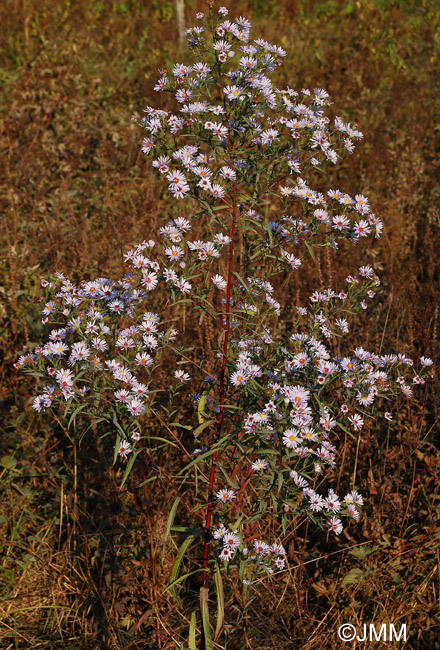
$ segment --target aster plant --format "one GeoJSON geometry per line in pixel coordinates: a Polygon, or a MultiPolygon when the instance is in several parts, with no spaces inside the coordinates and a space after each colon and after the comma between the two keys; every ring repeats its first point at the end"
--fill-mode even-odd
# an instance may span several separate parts
{"type": "MultiPolygon", "coordinates": [[[[170,72],[163,70],[154,89],[175,106],[171,111],[148,106],[143,117],[131,119],[145,131],[142,150],[165,181],[171,201],[176,201],[178,210],[151,240],[144,241],[126,253],[127,272],[119,281],[102,277],[75,286],[62,274],[42,283],[49,295],[42,313],[49,341],[18,360],[17,365],[38,376],[44,387],[32,402],[37,411],[57,409],[72,423],[77,417],[115,435],[114,461],[124,464],[124,484],[138,456],[157,468],[157,451],[172,445],[187,461],[176,477],[160,473],[175,495],[166,533],[184,536],[171,576],[170,590],[179,603],[182,557],[194,549],[194,572],[200,587],[200,605],[191,617],[188,646],[210,648],[225,635],[225,600],[239,588],[243,610],[256,597],[260,581],[286,575],[290,568],[284,544],[300,522],[308,519],[337,537],[350,520],[359,521],[364,498],[347,477],[345,493],[337,494],[327,480],[337,466],[340,436],[358,437],[369,418],[393,416],[382,404],[400,393],[411,399],[414,384],[424,383],[432,361],[421,357],[419,372],[404,354],[375,354],[360,347],[346,351],[351,319],[373,298],[381,281],[369,265],[362,265],[356,274],[348,275],[343,290],[320,289],[302,297],[303,305],[284,294],[291,278],[328,246],[336,252],[341,241],[381,237],[382,223],[362,193],[353,197],[338,189],[316,190],[311,185],[327,165],[334,166],[342,156],[351,154],[363,133],[338,117],[326,116],[331,103],[324,89],[276,89],[271,79],[287,53],[262,39],[250,40],[250,22],[242,17],[231,21],[225,8],[197,15],[198,25],[187,32],[192,64],[177,63],[170,72]],[[191,314],[192,331],[210,326],[209,356],[186,341],[169,315],[183,312],[191,314]],[[167,386],[160,386],[157,377],[171,356],[177,365],[167,386]],[[212,628],[207,604],[212,590],[217,594],[217,624],[212,628]],[[192,421],[175,422],[177,410],[194,413],[192,421]],[[173,525],[179,509],[188,520],[188,528],[173,525]],[[200,239],[190,236],[196,228],[200,239]]],[[[239,624],[246,627],[245,612],[239,624]]]]}

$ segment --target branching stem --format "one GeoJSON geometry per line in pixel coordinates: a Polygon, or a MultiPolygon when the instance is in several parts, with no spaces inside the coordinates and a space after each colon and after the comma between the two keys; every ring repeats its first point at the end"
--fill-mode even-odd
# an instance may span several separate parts
{"type": "MultiPolygon", "coordinates": [[[[234,180],[233,185],[232,216],[232,220],[231,229],[229,235],[231,240],[229,246],[229,257],[227,281],[226,306],[222,362],[219,378],[219,388],[220,392],[219,407],[219,416],[216,434],[216,440],[220,439],[223,425],[225,412],[224,408],[227,361],[228,342],[229,338],[231,313],[231,292],[234,262],[234,240],[237,221],[238,216],[237,211],[237,190],[236,183],[234,180]]],[[[209,476],[208,493],[208,498],[204,532],[203,567],[203,577],[202,581],[203,587],[207,586],[209,575],[209,547],[211,535],[212,519],[212,514],[214,506],[214,488],[217,456],[219,452],[215,452],[212,457],[209,476]]],[[[231,156],[231,148],[229,126],[228,124],[228,151],[231,156]]],[[[235,166],[231,158],[230,165],[235,166]]]]}

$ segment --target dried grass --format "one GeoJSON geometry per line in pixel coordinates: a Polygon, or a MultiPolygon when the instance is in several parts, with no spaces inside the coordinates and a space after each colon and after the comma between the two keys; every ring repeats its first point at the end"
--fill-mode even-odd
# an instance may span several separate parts
{"type": "MultiPolygon", "coordinates": [[[[38,277],[60,269],[78,279],[120,272],[125,248],[150,236],[175,212],[139,151],[139,134],[127,119],[156,97],[152,90],[159,66],[185,56],[168,37],[174,30],[172,2],[122,2],[26,0],[3,3],[0,12],[4,43],[0,52],[0,99],[5,115],[0,131],[0,205],[2,212],[2,263],[0,267],[0,317],[2,453],[13,453],[18,460],[15,471],[3,470],[0,477],[5,518],[0,521],[0,647],[83,650],[170,649],[186,642],[187,620],[180,617],[166,589],[176,549],[172,540],[162,544],[168,510],[174,497],[165,486],[136,487],[149,476],[149,466],[138,466],[125,491],[120,493],[97,430],[82,445],[75,464],[72,446],[57,423],[35,418],[29,406],[30,381],[17,375],[10,366],[20,349],[42,336],[38,318],[38,277]]],[[[381,350],[398,350],[410,356],[428,354],[439,364],[439,148],[434,135],[438,130],[438,61],[440,13],[435,2],[348,3],[340,2],[239,2],[236,11],[251,18],[259,35],[290,50],[284,84],[326,87],[343,118],[358,122],[366,138],[356,154],[334,172],[330,183],[352,193],[360,189],[370,196],[387,228],[380,242],[364,251],[363,262],[371,263],[383,278],[384,290],[372,308],[370,331],[354,323],[353,343],[381,350]]],[[[261,591],[250,612],[247,646],[253,650],[341,648],[335,631],[341,622],[406,622],[411,634],[406,647],[412,650],[439,649],[439,574],[440,460],[438,442],[438,381],[436,377],[416,403],[400,402],[394,423],[386,428],[374,422],[357,445],[346,438],[340,451],[344,472],[339,479],[354,471],[367,500],[367,516],[338,543],[301,526],[287,545],[291,568],[281,584],[261,583],[261,591]]],[[[346,274],[358,266],[359,252],[346,247],[339,256],[328,254],[286,289],[295,305],[316,280],[340,286],[346,274]]],[[[186,314],[184,328],[188,339],[199,340],[207,354],[214,333],[208,321],[201,330],[186,314]]],[[[179,457],[165,454],[159,461],[169,473],[182,461],[179,457]]],[[[179,588],[187,603],[196,602],[196,583],[179,588]]],[[[244,639],[229,630],[228,648],[244,648],[244,639]]],[[[227,605],[231,625],[239,602],[234,596],[227,605]]],[[[203,9],[202,2],[193,2],[187,14],[203,9]]]]}

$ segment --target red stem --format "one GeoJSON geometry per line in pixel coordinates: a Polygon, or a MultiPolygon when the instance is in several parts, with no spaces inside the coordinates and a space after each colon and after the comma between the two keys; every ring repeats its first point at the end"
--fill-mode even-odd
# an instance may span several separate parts
{"type": "MultiPolygon", "coordinates": [[[[216,439],[220,439],[221,435],[224,417],[225,383],[228,343],[230,329],[231,303],[231,293],[233,269],[234,251],[234,239],[237,220],[237,192],[236,183],[234,180],[233,185],[232,220],[230,235],[231,241],[229,245],[229,259],[227,283],[226,308],[226,315],[224,331],[223,355],[219,379],[220,388],[219,415],[216,439]]],[[[209,474],[208,499],[204,531],[203,568],[203,578],[202,583],[203,587],[207,586],[209,574],[208,568],[209,564],[209,545],[211,536],[212,516],[214,505],[214,488],[216,465],[216,461],[218,453],[217,450],[213,455],[209,474]]],[[[231,155],[231,149],[228,124],[228,151],[231,155]]],[[[233,160],[230,166],[234,166],[233,160]]]]}

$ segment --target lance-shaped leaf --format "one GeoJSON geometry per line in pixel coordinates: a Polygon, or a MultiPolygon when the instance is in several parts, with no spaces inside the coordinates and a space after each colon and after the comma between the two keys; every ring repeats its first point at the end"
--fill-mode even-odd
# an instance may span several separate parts
{"type": "Polygon", "coordinates": [[[209,591],[207,587],[202,587],[200,590],[200,608],[202,620],[202,624],[204,639],[204,650],[213,650],[213,645],[211,635],[210,625],[209,620],[208,599],[209,591]]]}
{"type": "MultiPolygon", "coordinates": [[[[191,535],[185,539],[183,543],[180,548],[172,569],[171,576],[171,583],[168,589],[179,604],[180,606],[180,600],[175,589],[175,585],[179,571],[181,563],[185,554],[187,550],[191,544],[201,533],[199,530],[196,534],[191,535]]],[[[183,579],[188,576],[182,576],[181,579],[183,579]]]]}
{"type": "Polygon", "coordinates": [[[178,496],[173,503],[168,519],[165,533],[164,538],[164,547],[167,540],[174,522],[174,521],[178,506],[180,502],[180,497],[178,496]]]}
{"type": "Polygon", "coordinates": [[[120,486],[122,488],[128,477],[138,454],[140,453],[140,449],[139,451],[134,452],[128,461],[127,464],[120,486]]]}
{"type": "Polygon", "coordinates": [[[196,650],[196,624],[197,616],[196,612],[192,612],[190,625],[189,632],[189,650],[196,650]]]}
{"type": "Polygon", "coordinates": [[[195,429],[193,433],[194,437],[198,437],[203,430],[213,424],[216,421],[211,419],[201,424],[195,429]]]}
{"type": "Polygon", "coordinates": [[[217,563],[216,565],[215,580],[216,591],[217,595],[217,616],[216,627],[214,637],[214,641],[218,638],[223,628],[224,616],[224,594],[223,583],[220,569],[217,563]]]}

